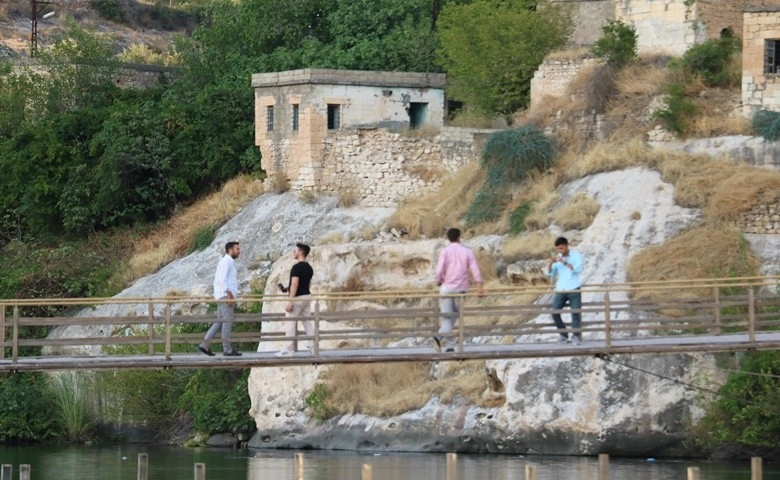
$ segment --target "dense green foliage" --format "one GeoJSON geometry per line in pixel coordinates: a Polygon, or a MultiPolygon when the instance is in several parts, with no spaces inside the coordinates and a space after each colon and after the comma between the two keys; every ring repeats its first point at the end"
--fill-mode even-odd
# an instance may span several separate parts
{"type": "Polygon", "coordinates": [[[52,440],[56,437],[56,423],[52,413],[54,405],[48,392],[48,375],[43,373],[15,373],[0,375],[0,431],[0,443],[22,443],[52,440]]]}
{"type": "Polygon", "coordinates": [[[525,220],[531,212],[533,208],[533,202],[524,202],[517,207],[509,216],[509,230],[511,234],[517,234],[525,230],[526,230],[525,220]]]}
{"type": "Polygon", "coordinates": [[[448,75],[448,95],[485,112],[510,113],[528,104],[531,78],[546,55],[564,44],[572,28],[570,5],[562,3],[543,4],[534,0],[477,0],[466,4],[450,3],[445,6],[438,20],[438,26],[441,42],[438,59],[448,75]]]}
{"type": "MultiPolygon", "coordinates": [[[[470,205],[465,218],[467,224],[472,226],[498,219],[508,198],[506,188],[521,181],[532,171],[543,171],[551,166],[557,153],[554,141],[534,125],[526,124],[514,129],[503,130],[492,134],[485,143],[481,157],[482,166],[487,172],[487,180],[470,205]]],[[[523,217],[529,213],[521,211],[518,215],[523,217]]]]}
{"type": "Polygon", "coordinates": [[[755,113],[752,119],[752,127],[755,133],[770,141],[775,141],[780,139],[780,112],[761,109],[755,113]]]}
{"type": "Polygon", "coordinates": [[[77,443],[88,440],[92,437],[95,425],[91,399],[91,381],[85,372],[61,372],[52,377],[51,388],[56,406],[57,418],[65,436],[70,442],[77,443]]]}
{"type": "Polygon", "coordinates": [[[731,84],[734,80],[730,74],[728,67],[732,55],[740,49],[739,39],[729,36],[716,39],[712,39],[690,47],[679,61],[679,65],[686,73],[699,75],[709,86],[726,86],[731,84]]]}
{"type": "Polygon", "coordinates": [[[602,26],[602,35],[595,43],[592,48],[593,54],[606,60],[608,64],[614,67],[619,68],[623,66],[636,57],[638,37],[634,26],[630,24],[625,23],[621,20],[610,20],[606,25],[602,26]]]}
{"type": "Polygon", "coordinates": [[[249,369],[237,370],[208,369],[196,371],[190,378],[182,399],[184,408],[191,413],[197,431],[205,433],[231,432],[236,433],[251,434],[255,429],[254,420],[249,416],[250,400],[248,394],[248,383],[249,369]]]}
{"type": "Polygon", "coordinates": [[[695,106],[691,100],[685,97],[684,86],[678,82],[668,85],[667,94],[664,99],[665,107],[653,112],[653,116],[662,120],[668,130],[680,134],[684,134],[687,126],[686,122],[696,111],[695,106]]]}
{"type": "Polygon", "coordinates": [[[700,440],[706,446],[724,448],[724,444],[731,444],[741,455],[748,456],[754,454],[763,447],[776,448],[780,443],[780,380],[780,352],[774,351],[746,353],[740,362],[740,371],[746,373],[733,373],[720,389],[719,396],[709,407],[707,413],[699,426],[701,435],[700,440]]]}

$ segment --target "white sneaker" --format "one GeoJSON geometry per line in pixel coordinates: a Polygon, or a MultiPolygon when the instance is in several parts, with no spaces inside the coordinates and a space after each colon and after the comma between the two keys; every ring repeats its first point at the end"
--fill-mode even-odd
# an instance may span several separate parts
{"type": "Polygon", "coordinates": [[[572,346],[573,345],[579,345],[583,342],[582,341],[579,335],[573,335],[571,339],[572,346]]]}
{"type": "Polygon", "coordinates": [[[566,343],[570,340],[569,339],[567,335],[559,334],[559,336],[555,343],[559,344],[566,343]]]}
{"type": "Polygon", "coordinates": [[[274,354],[274,356],[279,357],[287,357],[292,356],[294,352],[290,350],[285,348],[280,350],[274,354]]]}

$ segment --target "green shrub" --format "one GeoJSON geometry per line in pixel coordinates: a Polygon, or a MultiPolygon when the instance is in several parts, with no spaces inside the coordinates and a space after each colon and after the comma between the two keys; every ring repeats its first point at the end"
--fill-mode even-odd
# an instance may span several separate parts
{"type": "Polygon", "coordinates": [[[123,21],[123,12],[119,0],[92,0],[92,6],[98,14],[106,20],[117,21],[123,21]]]}
{"type": "Polygon", "coordinates": [[[90,402],[91,396],[90,380],[81,372],[62,372],[52,379],[51,386],[57,408],[57,412],[61,427],[66,438],[71,442],[80,442],[88,440],[92,435],[95,424],[93,410],[90,402]]]}
{"type": "Polygon", "coordinates": [[[531,170],[543,170],[552,166],[556,152],[555,144],[552,138],[547,136],[538,128],[528,123],[518,128],[505,130],[492,134],[485,143],[482,153],[482,163],[488,170],[488,183],[493,186],[515,183],[523,180],[531,170]]]}
{"type": "Polygon", "coordinates": [[[608,64],[619,69],[637,56],[637,44],[638,38],[635,27],[620,20],[612,20],[602,27],[602,35],[595,43],[592,48],[592,53],[598,57],[606,60],[608,64]]]}
{"type": "Polygon", "coordinates": [[[515,235],[525,230],[526,231],[525,220],[532,210],[533,206],[533,202],[524,202],[515,209],[509,216],[509,225],[510,233],[515,235]]]}
{"type": "Polygon", "coordinates": [[[11,443],[18,443],[41,442],[56,439],[56,427],[55,418],[51,413],[56,410],[48,392],[48,375],[41,373],[7,373],[0,375],[0,442],[4,444],[11,443]]]}
{"type": "Polygon", "coordinates": [[[327,397],[328,395],[326,386],[322,383],[317,383],[311,393],[306,397],[304,401],[306,405],[311,411],[312,417],[320,421],[327,420],[333,414],[327,404],[327,397]]]}
{"type": "Polygon", "coordinates": [[[755,113],[752,120],[752,127],[755,133],[770,141],[775,141],[780,139],[780,112],[761,109],[755,113]]]}
{"type": "Polygon", "coordinates": [[[777,447],[780,443],[780,401],[780,383],[777,379],[780,374],[780,351],[765,351],[746,353],[740,361],[740,373],[733,373],[719,390],[719,397],[708,407],[707,412],[699,425],[699,440],[703,445],[713,448],[724,448],[724,444],[731,444],[743,454],[753,451],[758,447],[777,447]]]}
{"type": "Polygon", "coordinates": [[[690,100],[685,97],[684,86],[679,83],[674,83],[668,86],[666,98],[664,100],[666,107],[655,111],[652,116],[663,120],[667,129],[678,134],[684,134],[687,126],[686,122],[696,111],[695,105],[690,100]]]}
{"type": "Polygon", "coordinates": [[[203,250],[209,247],[214,241],[216,230],[213,226],[208,225],[202,227],[195,232],[190,244],[190,253],[203,250]]]}
{"type": "Polygon", "coordinates": [[[728,67],[732,55],[740,49],[739,40],[732,37],[724,37],[717,39],[712,39],[693,46],[688,49],[678,63],[686,73],[700,75],[708,86],[726,86],[733,83],[728,67]]]}
{"type": "Polygon", "coordinates": [[[466,225],[470,227],[497,220],[501,215],[502,210],[506,204],[507,196],[503,193],[503,189],[496,189],[492,188],[487,185],[483,185],[482,189],[478,191],[474,199],[467,210],[465,217],[466,225]]]}
{"type": "Polygon", "coordinates": [[[182,404],[185,409],[191,413],[195,428],[198,432],[209,434],[224,432],[250,434],[256,429],[254,421],[249,415],[250,401],[248,394],[248,382],[249,369],[235,370],[203,369],[195,372],[190,379],[185,390],[182,404]]]}

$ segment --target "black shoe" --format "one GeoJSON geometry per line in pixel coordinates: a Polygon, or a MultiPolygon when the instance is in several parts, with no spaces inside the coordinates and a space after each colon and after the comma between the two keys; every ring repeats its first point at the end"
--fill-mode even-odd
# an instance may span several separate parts
{"type": "Polygon", "coordinates": [[[240,356],[243,354],[234,349],[231,349],[231,350],[223,352],[223,356],[240,356]]]}
{"type": "Polygon", "coordinates": [[[209,349],[211,348],[204,347],[200,345],[199,344],[198,349],[199,351],[209,356],[214,356],[215,354],[209,349]]]}
{"type": "Polygon", "coordinates": [[[454,352],[454,348],[453,347],[449,347],[445,349],[445,352],[454,352]]]}

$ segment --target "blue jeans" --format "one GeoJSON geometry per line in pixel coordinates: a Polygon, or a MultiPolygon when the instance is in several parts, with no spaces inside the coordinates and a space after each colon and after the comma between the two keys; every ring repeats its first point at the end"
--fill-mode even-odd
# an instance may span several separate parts
{"type": "MultiPolygon", "coordinates": [[[[552,304],[553,310],[562,310],[568,302],[572,310],[580,310],[582,305],[581,294],[579,291],[574,291],[570,292],[556,292],[552,304]]],[[[575,330],[574,336],[581,337],[581,332],[576,331],[581,328],[581,314],[578,312],[572,312],[572,329],[575,330]]],[[[561,313],[551,313],[556,326],[563,336],[568,336],[566,332],[566,326],[561,317],[561,313]]]]}

